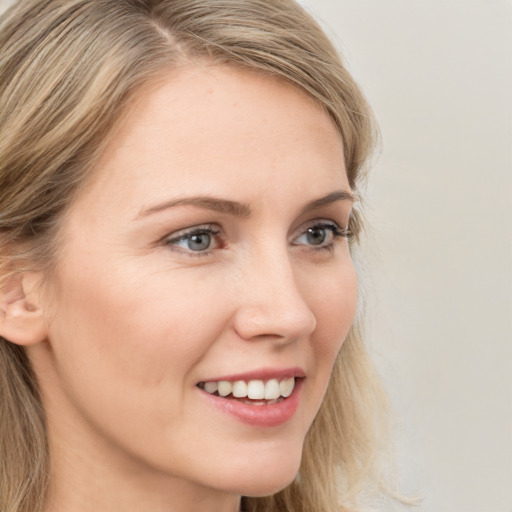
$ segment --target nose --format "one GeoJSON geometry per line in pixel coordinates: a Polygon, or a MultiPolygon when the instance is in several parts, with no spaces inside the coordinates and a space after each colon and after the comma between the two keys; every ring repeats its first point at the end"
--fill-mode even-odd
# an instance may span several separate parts
{"type": "Polygon", "coordinates": [[[254,257],[251,264],[247,265],[240,277],[238,300],[237,308],[234,317],[234,327],[239,336],[246,340],[269,339],[285,344],[308,336],[316,329],[316,317],[305,299],[304,292],[299,286],[288,255],[284,250],[282,255],[263,258],[254,257]]]}

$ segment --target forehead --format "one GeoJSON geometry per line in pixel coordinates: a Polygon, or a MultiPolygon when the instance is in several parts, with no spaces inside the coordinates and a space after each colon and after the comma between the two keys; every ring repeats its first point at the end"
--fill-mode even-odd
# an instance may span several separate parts
{"type": "Polygon", "coordinates": [[[283,80],[244,69],[221,66],[196,65],[169,72],[157,83],[139,91],[122,123],[117,128],[92,176],[91,187],[98,200],[110,189],[123,190],[119,200],[133,199],[132,193],[143,198],[146,192],[155,201],[178,189],[182,195],[199,193],[225,195],[225,188],[238,192],[256,190],[262,183],[269,187],[282,187],[289,178],[284,171],[295,172],[295,187],[313,187],[321,172],[336,185],[346,181],[341,137],[328,114],[308,95],[283,80]],[[129,187],[137,181],[137,188],[129,187]]]}

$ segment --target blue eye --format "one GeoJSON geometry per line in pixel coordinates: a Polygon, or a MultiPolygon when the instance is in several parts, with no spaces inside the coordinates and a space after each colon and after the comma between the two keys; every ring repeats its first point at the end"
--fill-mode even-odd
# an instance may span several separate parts
{"type": "Polygon", "coordinates": [[[305,245],[317,248],[331,248],[336,237],[349,237],[349,231],[345,229],[341,229],[338,225],[332,222],[317,222],[316,224],[308,226],[299,236],[294,239],[293,244],[296,245],[305,245]]]}
{"type": "Polygon", "coordinates": [[[322,226],[313,226],[315,227],[308,228],[305,235],[307,242],[311,245],[320,245],[324,244],[327,239],[328,239],[329,235],[332,235],[332,231],[328,230],[322,226]]]}
{"type": "Polygon", "coordinates": [[[219,244],[215,237],[219,234],[219,230],[215,229],[211,226],[206,226],[202,227],[198,227],[179,233],[171,238],[166,240],[165,244],[186,251],[200,254],[202,253],[206,253],[211,249],[216,248],[219,244]]]}
{"type": "Polygon", "coordinates": [[[208,233],[198,233],[187,237],[183,240],[186,244],[187,248],[193,251],[202,251],[206,250],[210,247],[211,243],[211,235],[208,233]]]}

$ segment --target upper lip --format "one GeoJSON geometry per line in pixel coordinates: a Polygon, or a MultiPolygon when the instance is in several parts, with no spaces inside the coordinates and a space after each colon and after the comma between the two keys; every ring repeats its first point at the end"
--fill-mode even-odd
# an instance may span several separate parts
{"type": "Polygon", "coordinates": [[[241,373],[226,375],[202,380],[201,382],[210,382],[227,381],[232,382],[240,380],[246,381],[255,380],[262,380],[264,381],[272,379],[282,379],[294,377],[297,378],[304,378],[306,375],[304,370],[299,367],[289,367],[287,368],[267,368],[257,369],[241,373]]]}

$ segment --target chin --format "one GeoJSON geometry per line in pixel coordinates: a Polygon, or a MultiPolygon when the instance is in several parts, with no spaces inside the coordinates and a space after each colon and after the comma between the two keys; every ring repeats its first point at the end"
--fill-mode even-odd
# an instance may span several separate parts
{"type": "Polygon", "coordinates": [[[267,479],[264,481],[258,481],[252,482],[243,489],[240,493],[241,495],[249,497],[261,497],[273,495],[279,492],[285,488],[293,482],[298,472],[294,472],[293,475],[289,476],[285,479],[286,478],[280,478],[279,480],[267,481],[267,479]]]}
{"type": "Polygon", "coordinates": [[[279,457],[271,456],[265,461],[261,456],[251,464],[251,459],[247,457],[243,469],[236,469],[230,479],[229,487],[231,492],[250,497],[260,497],[272,495],[280,491],[293,482],[299,470],[301,459],[301,455],[294,454],[283,454],[279,457]]]}
{"type": "Polygon", "coordinates": [[[294,481],[297,474],[296,470],[293,474],[281,475],[275,478],[270,478],[266,475],[261,475],[249,481],[241,482],[240,484],[236,489],[232,489],[232,492],[238,494],[249,497],[262,497],[275,494],[282,490],[294,481]]]}

